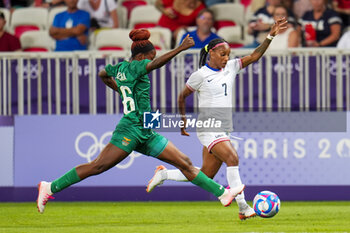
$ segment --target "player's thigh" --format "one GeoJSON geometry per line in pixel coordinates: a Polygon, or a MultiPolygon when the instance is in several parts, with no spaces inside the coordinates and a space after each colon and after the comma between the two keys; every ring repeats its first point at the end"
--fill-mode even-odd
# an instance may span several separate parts
{"type": "Polygon", "coordinates": [[[208,151],[207,147],[203,146],[203,153],[202,151],[203,161],[201,171],[205,174],[210,178],[214,178],[220,168],[222,164],[222,161],[217,157],[213,154],[208,151]]]}
{"type": "Polygon", "coordinates": [[[96,163],[105,166],[112,167],[119,163],[124,159],[139,145],[139,141],[137,137],[139,133],[135,130],[130,129],[126,129],[122,127],[117,127],[113,133],[112,137],[110,141],[107,145],[101,152],[99,156],[93,161],[96,163]]]}
{"type": "Polygon", "coordinates": [[[140,134],[138,129],[137,128],[133,128],[131,127],[128,129],[124,127],[119,127],[119,125],[118,125],[113,133],[110,143],[119,148],[127,152],[127,153],[131,153],[140,144],[139,135],[140,134]]]}
{"type": "Polygon", "coordinates": [[[238,158],[236,150],[235,150],[230,141],[223,141],[216,144],[212,147],[211,152],[220,160],[224,162],[229,166],[234,166],[238,165],[238,158]]]}
{"type": "Polygon", "coordinates": [[[173,143],[169,141],[167,145],[163,151],[157,158],[174,166],[180,169],[188,169],[192,164],[188,156],[186,155],[177,148],[173,143]]]}
{"type": "Polygon", "coordinates": [[[156,132],[152,131],[154,132],[146,136],[149,139],[145,140],[135,148],[136,151],[141,153],[145,155],[157,158],[165,149],[168,144],[168,139],[161,135],[156,132]]]}
{"type": "Polygon", "coordinates": [[[202,145],[208,148],[209,153],[215,145],[225,141],[230,141],[229,134],[225,132],[197,132],[197,136],[202,145]]]}
{"type": "Polygon", "coordinates": [[[130,153],[116,146],[111,143],[108,143],[104,148],[96,159],[91,162],[93,163],[100,164],[105,166],[112,167],[119,163],[127,157],[130,153]]]}
{"type": "Polygon", "coordinates": [[[96,175],[101,173],[111,168],[122,161],[123,160],[129,155],[129,153],[125,151],[110,143],[108,143],[104,148],[99,155],[99,156],[89,163],[83,164],[80,165],[76,167],[76,171],[80,179],[84,179],[92,175],[96,175]]]}

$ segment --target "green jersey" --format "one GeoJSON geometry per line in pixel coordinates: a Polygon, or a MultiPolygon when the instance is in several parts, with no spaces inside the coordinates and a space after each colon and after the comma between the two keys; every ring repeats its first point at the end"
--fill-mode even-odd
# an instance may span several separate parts
{"type": "Polygon", "coordinates": [[[147,74],[146,66],[151,60],[146,59],[140,61],[134,60],[130,62],[126,61],[121,62],[114,66],[108,64],[105,68],[107,75],[114,78],[116,82],[118,87],[118,91],[121,97],[124,108],[124,116],[120,122],[121,123],[130,124],[143,125],[143,113],[151,111],[149,91],[150,91],[150,83],[149,78],[147,74]]]}

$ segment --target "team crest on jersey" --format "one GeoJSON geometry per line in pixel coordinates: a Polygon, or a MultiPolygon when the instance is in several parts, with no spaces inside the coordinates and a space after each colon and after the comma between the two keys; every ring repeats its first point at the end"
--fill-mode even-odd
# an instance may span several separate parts
{"type": "Polygon", "coordinates": [[[128,146],[130,141],[132,140],[125,137],[124,138],[123,136],[124,140],[122,140],[122,145],[127,146],[128,146]]]}
{"type": "Polygon", "coordinates": [[[117,79],[120,81],[125,81],[126,79],[126,77],[124,73],[118,72],[116,78],[117,79]]]}

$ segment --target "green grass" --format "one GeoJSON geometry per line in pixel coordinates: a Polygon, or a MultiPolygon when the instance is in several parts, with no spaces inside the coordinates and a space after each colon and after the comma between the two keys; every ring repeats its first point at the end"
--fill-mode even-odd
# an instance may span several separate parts
{"type": "Polygon", "coordinates": [[[268,219],[258,217],[244,221],[238,219],[238,209],[235,204],[228,208],[224,208],[217,202],[76,202],[70,203],[50,201],[44,214],[39,214],[36,209],[36,203],[0,203],[0,232],[42,233],[47,232],[73,233],[78,232],[92,232],[96,233],[105,232],[184,232],[188,233],[197,232],[321,232],[345,232],[350,231],[350,202],[282,202],[281,210],[275,217],[268,219]]]}

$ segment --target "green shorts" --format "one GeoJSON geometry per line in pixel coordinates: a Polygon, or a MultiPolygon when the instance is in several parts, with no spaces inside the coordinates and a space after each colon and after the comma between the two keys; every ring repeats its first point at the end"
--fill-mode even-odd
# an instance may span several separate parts
{"type": "Polygon", "coordinates": [[[146,129],[141,126],[133,126],[125,127],[125,125],[118,125],[113,133],[110,143],[127,152],[130,153],[134,150],[143,154],[154,157],[158,157],[163,151],[166,147],[168,143],[168,139],[154,131],[150,129],[146,129]]]}

